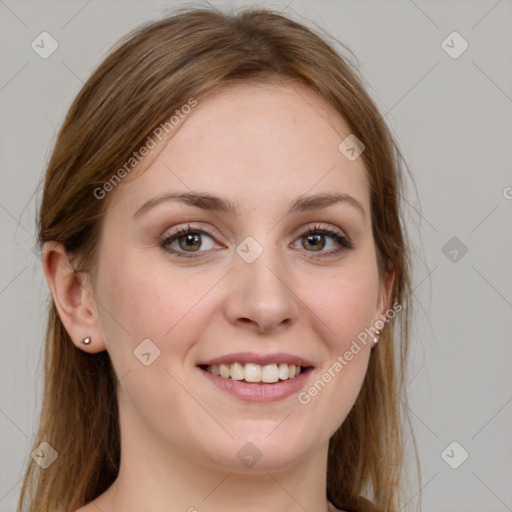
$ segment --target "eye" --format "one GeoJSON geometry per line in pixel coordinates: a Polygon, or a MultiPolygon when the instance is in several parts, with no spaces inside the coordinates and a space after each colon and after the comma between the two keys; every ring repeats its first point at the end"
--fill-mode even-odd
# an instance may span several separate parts
{"type": "MultiPolygon", "coordinates": [[[[170,234],[164,235],[160,242],[160,246],[168,252],[179,257],[185,257],[192,258],[202,256],[198,254],[212,249],[216,246],[214,239],[214,234],[202,229],[194,229],[188,224],[186,228],[182,227],[170,234]]],[[[304,249],[308,252],[319,253],[312,256],[315,257],[326,257],[336,255],[342,252],[353,248],[354,246],[345,235],[341,232],[319,226],[304,229],[296,243],[300,241],[304,249]]]]}
{"type": "Polygon", "coordinates": [[[300,241],[303,247],[309,252],[317,252],[321,254],[317,255],[313,257],[325,257],[338,254],[346,250],[354,248],[354,245],[349,241],[347,237],[340,232],[318,226],[304,230],[297,241],[300,241]],[[330,241],[325,239],[330,237],[330,241]],[[329,250],[323,250],[327,248],[329,250]]]}
{"type": "Polygon", "coordinates": [[[213,234],[209,233],[205,230],[193,229],[188,224],[187,228],[181,228],[169,235],[164,235],[160,243],[161,247],[179,257],[197,257],[192,254],[211,249],[215,246],[215,242],[213,240],[213,234]],[[209,242],[205,243],[204,238],[209,239],[209,242]]]}

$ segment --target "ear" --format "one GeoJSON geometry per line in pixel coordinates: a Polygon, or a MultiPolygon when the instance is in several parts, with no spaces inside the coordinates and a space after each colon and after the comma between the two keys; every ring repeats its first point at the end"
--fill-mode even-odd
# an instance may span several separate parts
{"type": "Polygon", "coordinates": [[[394,268],[390,265],[387,270],[381,281],[379,288],[379,297],[377,306],[376,315],[375,321],[381,319],[385,321],[388,317],[387,313],[391,307],[391,298],[395,276],[395,272],[394,268]]]}
{"type": "Polygon", "coordinates": [[[45,276],[52,294],[55,305],[60,318],[73,343],[79,348],[90,353],[95,353],[106,349],[103,336],[100,328],[96,302],[95,302],[88,277],[83,273],[79,275],[73,268],[69,261],[67,252],[62,244],[54,242],[45,242],[42,251],[42,263],[45,276]],[[87,345],[83,344],[82,339],[91,337],[91,343],[87,345]]]}

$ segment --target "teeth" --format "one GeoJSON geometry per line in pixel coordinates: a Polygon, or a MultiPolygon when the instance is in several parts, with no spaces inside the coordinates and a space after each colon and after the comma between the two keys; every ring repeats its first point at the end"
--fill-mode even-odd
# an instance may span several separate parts
{"type": "Polygon", "coordinates": [[[247,382],[261,382],[262,372],[262,366],[252,363],[246,363],[244,367],[244,377],[247,382]]]}
{"type": "Polygon", "coordinates": [[[230,365],[224,364],[220,364],[220,376],[225,378],[229,378],[231,374],[230,369],[230,365]]]}
{"type": "Polygon", "coordinates": [[[224,378],[230,378],[233,380],[244,380],[251,383],[273,383],[293,378],[301,373],[301,367],[297,365],[284,363],[263,365],[263,366],[253,363],[246,363],[245,365],[240,363],[234,363],[232,364],[224,364],[207,366],[206,370],[214,375],[220,376],[224,378]]]}
{"type": "Polygon", "coordinates": [[[277,365],[275,364],[269,364],[271,365],[266,365],[262,367],[262,382],[269,383],[271,383],[278,382],[279,378],[279,374],[277,365]]]}
{"type": "Polygon", "coordinates": [[[284,380],[288,379],[289,373],[288,368],[288,364],[284,363],[280,363],[282,364],[279,364],[279,379],[284,380]]]}
{"type": "Polygon", "coordinates": [[[234,380],[243,380],[244,378],[244,368],[242,365],[238,363],[234,363],[231,367],[231,378],[234,380]]]}

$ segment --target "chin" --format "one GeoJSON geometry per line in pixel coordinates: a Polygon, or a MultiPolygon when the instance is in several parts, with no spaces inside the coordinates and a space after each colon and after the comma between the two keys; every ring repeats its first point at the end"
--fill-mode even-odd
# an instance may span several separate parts
{"type": "Polygon", "coordinates": [[[269,435],[269,430],[265,429],[264,433],[257,429],[253,430],[250,435],[244,435],[236,436],[232,439],[227,437],[223,440],[210,439],[210,446],[204,447],[207,451],[206,456],[209,461],[208,465],[212,465],[226,471],[254,473],[260,471],[279,471],[287,469],[307,458],[308,454],[316,450],[311,441],[313,436],[305,436],[306,430],[301,429],[302,434],[285,429],[278,434],[277,429],[269,435]],[[215,451],[210,450],[215,445],[215,451]]]}

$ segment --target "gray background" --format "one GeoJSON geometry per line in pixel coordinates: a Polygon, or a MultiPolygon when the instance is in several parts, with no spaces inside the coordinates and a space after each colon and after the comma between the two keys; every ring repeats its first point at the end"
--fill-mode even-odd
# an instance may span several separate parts
{"type": "MultiPolygon", "coordinates": [[[[414,283],[418,304],[413,328],[409,407],[417,440],[422,468],[422,511],[512,511],[512,376],[512,228],[512,79],[512,2],[507,0],[463,1],[288,1],[257,4],[278,9],[304,22],[314,22],[355,51],[363,78],[400,143],[415,180],[418,196],[410,186],[407,225],[417,248],[414,283]],[[441,44],[455,30],[470,44],[458,58],[451,58],[441,44]],[[464,448],[470,456],[456,470],[449,466],[460,463],[464,448]],[[459,444],[443,452],[454,440],[459,444]]],[[[0,0],[1,75],[0,80],[2,185],[0,191],[0,212],[2,263],[0,278],[1,352],[1,403],[0,512],[14,511],[24,468],[32,448],[42,386],[42,356],[47,288],[34,248],[36,191],[65,112],[85,80],[118,38],[143,21],[163,16],[176,2],[150,1],[93,1],[41,2],[0,0]],[[43,30],[49,32],[60,46],[51,56],[44,60],[30,46],[43,30]]],[[[409,503],[404,510],[417,509],[419,486],[414,482],[407,491],[409,503]]],[[[447,40],[451,53],[460,51],[462,41],[452,37],[447,40]]],[[[248,5],[254,2],[214,2],[217,7],[248,5]]]]}

